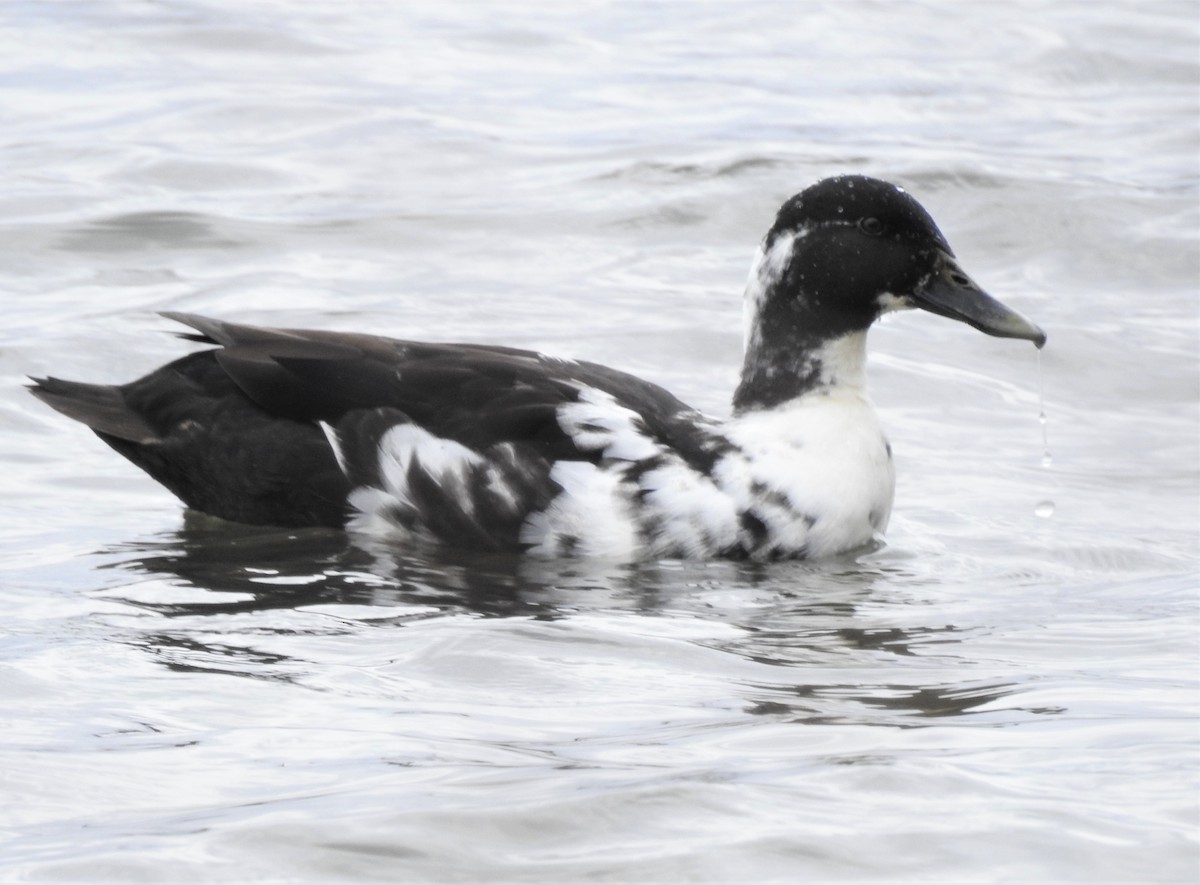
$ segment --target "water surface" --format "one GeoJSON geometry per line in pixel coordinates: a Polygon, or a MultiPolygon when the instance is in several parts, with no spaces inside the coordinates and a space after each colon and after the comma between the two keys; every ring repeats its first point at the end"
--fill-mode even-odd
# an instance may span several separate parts
{"type": "Polygon", "coordinates": [[[0,742],[0,868],[6,881],[410,880],[415,881],[1194,881],[1200,870],[1197,569],[1200,558],[1200,212],[1200,39],[1196,4],[737,3],[537,4],[186,2],[18,3],[0,9],[0,236],[3,504],[0,510],[0,698],[7,724],[0,742]],[[194,516],[91,436],[24,393],[25,374],[123,382],[185,351],[157,310],[185,310],[247,321],[531,347],[633,370],[712,412],[726,412],[740,353],[739,295],[755,247],[781,201],[818,177],[852,170],[900,182],[928,206],[973,277],[1049,331],[1040,371],[1033,349],[927,315],[897,316],[873,332],[872,387],[898,458],[897,506],[885,548],[824,563],[537,562],[390,548],[329,533],[246,529],[194,516]]]}

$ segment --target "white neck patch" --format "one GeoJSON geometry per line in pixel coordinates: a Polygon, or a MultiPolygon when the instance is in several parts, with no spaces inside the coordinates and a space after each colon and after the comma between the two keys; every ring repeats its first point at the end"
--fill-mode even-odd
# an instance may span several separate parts
{"type": "Polygon", "coordinates": [[[744,350],[749,350],[757,329],[762,307],[769,292],[780,279],[791,260],[795,244],[807,234],[807,229],[779,234],[768,251],[760,244],[750,270],[743,300],[744,350]]]}

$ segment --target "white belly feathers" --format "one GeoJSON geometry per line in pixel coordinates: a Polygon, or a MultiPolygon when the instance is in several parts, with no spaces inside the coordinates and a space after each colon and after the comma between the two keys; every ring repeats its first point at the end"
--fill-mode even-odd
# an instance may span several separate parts
{"type": "MultiPolygon", "coordinates": [[[[582,452],[595,455],[597,462],[564,460],[550,465],[549,476],[557,490],[547,505],[526,514],[517,538],[530,554],[547,556],[576,555],[622,558],[694,558],[727,555],[764,559],[785,556],[820,556],[865,545],[886,527],[892,504],[894,474],[890,453],[870,401],[861,390],[837,388],[801,398],[776,409],[752,412],[710,426],[717,456],[709,470],[700,469],[651,436],[639,416],[599,390],[583,388],[578,401],[559,408],[559,422],[582,452]]],[[[379,443],[381,487],[360,487],[349,498],[358,515],[350,523],[357,530],[430,540],[409,488],[414,463],[464,515],[503,512],[520,497],[505,486],[520,456],[511,445],[482,454],[408,424],[385,433],[379,443]],[[506,463],[493,465],[489,459],[501,456],[506,463]]]]}

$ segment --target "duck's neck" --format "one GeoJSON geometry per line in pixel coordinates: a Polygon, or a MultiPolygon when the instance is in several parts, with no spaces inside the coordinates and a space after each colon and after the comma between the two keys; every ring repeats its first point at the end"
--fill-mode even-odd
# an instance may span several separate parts
{"type": "Polygon", "coordinates": [[[866,388],[866,331],[857,331],[799,347],[792,343],[783,350],[756,341],[747,347],[740,382],[734,394],[733,405],[735,414],[756,410],[776,408],[804,397],[829,395],[841,391],[864,393],[866,388]]]}
{"type": "Polygon", "coordinates": [[[790,262],[795,237],[779,237],[769,247],[760,250],[750,273],[745,295],[745,352],[741,377],[732,402],[735,414],[753,410],[772,409],[806,396],[827,394],[839,389],[866,390],[866,327],[871,320],[834,312],[834,305],[816,293],[802,292],[803,280],[788,278],[796,266],[790,262]]]}

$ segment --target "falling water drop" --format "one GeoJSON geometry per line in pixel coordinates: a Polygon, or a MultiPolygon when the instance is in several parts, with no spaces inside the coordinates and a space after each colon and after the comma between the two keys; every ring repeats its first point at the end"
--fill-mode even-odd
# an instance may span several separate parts
{"type": "MultiPolygon", "coordinates": [[[[1051,468],[1053,462],[1048,443],[1048,420],[1046,415],[1044,389],[1044,379],[1041,349],[1037,353],[1039,412],[1038,418],[1042,431],[1043,451],[1040,465],[1045,469],[1051,468]]],[[[1036,504],[1034,510],[1036,516],[1043,519],[1052,518],[1055,512],[1055,503],[1049,499],[1044,499],[1036,504]]]]}
{"type": "Polygon", "coordinates": [[[1043,442],[1043,452],[1041,458],[1041,467],[1048,468],[1053,465],[1053,459],[1048,447],[1047,438],[1047,427],[1046,429],[1047,420],[1043,411],[1039,416],[1039,420],[1042,426],[1043,442]]]}
{"type": "Polygon", "coordinates": [[[1041,463],[1044,468],[1050,467],[1053,463],[1048,441],[1048,421],[1045,407],[1044,384],[1044,376],[1042,364],[1042,353],[1040,348],[1037,352],[1039,406],[1038,418],[1042,431],[1043,451],[1041,463]]]}

